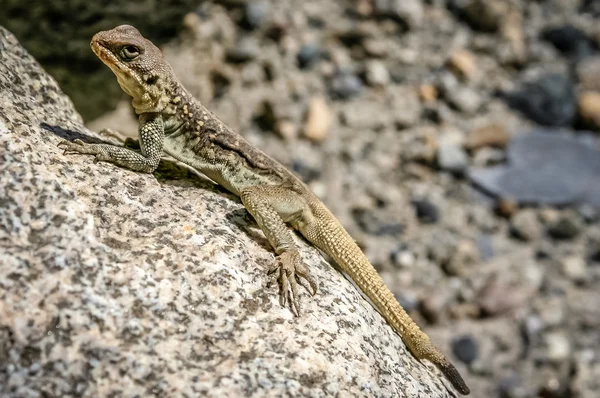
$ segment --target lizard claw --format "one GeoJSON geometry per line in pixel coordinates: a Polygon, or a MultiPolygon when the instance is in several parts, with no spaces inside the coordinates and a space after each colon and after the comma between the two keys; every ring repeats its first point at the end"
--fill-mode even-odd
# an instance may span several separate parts
{"type": "Polygon", "coordinates": [[[315,280],[310,274],[306,266],[302,263],[298,251],[293,250],[286,251],[279,255],[277,261],[269,271],[269,273],[280,271],[278,276],[281,294],[281,304],[286,307],[289,305],[296,316],[300,316],[301,310],[298,295],[298,286],[300,278],[305,279],[310,286],[312,295],[316,294],[317,288],[317,284],[315,280]]]}

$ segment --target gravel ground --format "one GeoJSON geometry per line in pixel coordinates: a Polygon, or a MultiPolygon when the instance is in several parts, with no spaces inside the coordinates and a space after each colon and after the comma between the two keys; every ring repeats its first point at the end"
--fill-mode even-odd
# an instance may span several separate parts
{"type": "MultiPolygon", "coordinates": [[[[185,86],[223,119],[252,142],[297,172],[336,214],[365,251],[403,305],[442,348],[469,369],[465,376],[475,397],[600,397],[600,177],[598,133],[600,126],[600,8],[596,0],[496,1],[474,0],[367,0],[347,1],[287,0],[259,1],[223,0],[205,3],[184,17],[184,32],[163,48],[185,86]]],[[[88,123],[91,128],[111,127],[135,136],[136,124],[125,97],[114,111],[88,123]]]]}

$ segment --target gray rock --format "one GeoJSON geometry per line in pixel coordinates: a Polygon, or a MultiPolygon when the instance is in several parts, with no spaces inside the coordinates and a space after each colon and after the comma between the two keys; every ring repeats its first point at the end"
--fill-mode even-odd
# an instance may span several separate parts
{"type": "Polygon", "coordinates": [[[465,171],[468,165],[468,157],[462,146],[452,140],[442,138],[439,143],[437,158],[438,164],[441,169],[455,173],[461,173],[465,171]]]}
{"type": "Polygon", "coordinates": [[[507,152],[508,164],[489,168],[472,168],[468,175],[475,184],[493,195],[514,200],[520,203],[540,203],[556,205],[560,204],[583,203],[595,204],[600,202],[600,151],[571,135],[563,134],[556,131],[537,131],[526,134],[519,135],[511,140],[507,152]]]}
{"type": "Polygon", "coordinates": [[[7,31],[0,27],[0,198],[0,239],[3,251],[0,272],[0,395],[17,397],[52,396],[267,396],[411,396],[450,397],[439,375],[420,364],[407,350],[401,340],[343,276],[325,263],[318,252],[300,241],[301,253],[319,283],[319,292],[313,299],[301,292],[304,314],[297,318],[279,304],[277,288],[268,284],[267,268],[275,259],[263,235],[235,198],[175,164],[164,160],[155,176],[137,173],[81,155],[64,156],[56,144],[62,139],[99,137],[86,129],[68,98],[7,31]]]}
{"type": "Polygon", "coordinates": [[[383,86],[390,82],[390,76],[388,71],[385,65],[381,61],[375,60],[367,62],[365,69],[365,74],[366,80],[370,85],[375,86],[383,86]]]}
{"type": "Polygon", "coordinates": [[[375,0],[375,10],[378,15],[388,17],[404,24],[409,28],[415,28],[421,25],[424,15],[424,10],[422,1],[418,0],[375,0]]]}

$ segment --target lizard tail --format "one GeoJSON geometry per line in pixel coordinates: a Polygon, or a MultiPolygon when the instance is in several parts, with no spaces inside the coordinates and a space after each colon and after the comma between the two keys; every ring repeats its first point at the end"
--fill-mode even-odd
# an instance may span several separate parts
{"type": "Polygon", "coordinates": [[[402,338],[410,350],[417,358],[429,360],[435,364],[461,394],[467,395],[471,392],[456,369],[440,351],[431,342],[428,336],[422,332],[398,302],[383,280],[368,260],[356,243],[339,222],[324,206],[315,206],[312,213],[315,217],[313,226],[308,225],[305,235],[312,243],[331,256],[336,262],[355,282],[374,304],[390,325],[402,338]]]}

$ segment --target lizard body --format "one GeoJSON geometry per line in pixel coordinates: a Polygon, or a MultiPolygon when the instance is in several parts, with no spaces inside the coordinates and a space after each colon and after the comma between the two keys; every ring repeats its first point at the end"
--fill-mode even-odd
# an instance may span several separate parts
{"type": "Polygon", "coordinates": [[[315,294],[318,285],[302,262],[289,225],[296,229],[314,245],[331,256],[369,298],[417,358],[430,360],[440,369],[461,394],[469,394],[469,389],[455,368],[405,312],[361,250],[335,217],[309,188],[298,178],[279,163],[252,145],[228,127],[191,95],[177,80],[170,65],[165,61],[160,50],[131,26],[123,25],[111,30],[97,33],[92,40],[91,47],[96,54],[115,74],[122,89],[133,98],[132,103],[139,117],[139,137],[141,154],[126,148],[104,144],[87,144],[80,141],[63,141],[59,144],[65,151],[94,155],[96,160],[107,161],[137,171],[151,173],[156,169],[163,152],[204,174],[240,198],[244,206],[255,219],[278,255],[272,271],[277,271],[284,305],[290,305],[295,314],[299,314],[297,279],[304,278],[315,294]]]}

